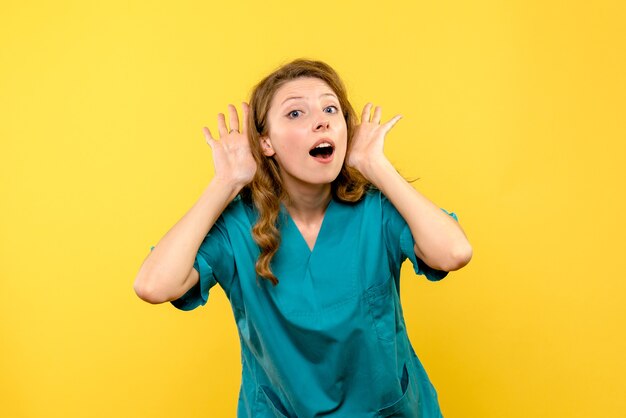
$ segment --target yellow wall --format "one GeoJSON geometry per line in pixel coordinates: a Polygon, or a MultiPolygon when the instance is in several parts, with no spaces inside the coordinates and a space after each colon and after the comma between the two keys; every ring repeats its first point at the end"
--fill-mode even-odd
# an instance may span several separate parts
{"type": "Polygon", "coordinates": [[[207,417],[234,416],[241,372],[236,328],[224,293],[216,286],[206,307],[185,314],[166,304],[153,306],[139,300],[131,289],[136,272],[149,250],[197,199],[212,176],[212,161],[201,131],[203,124],[216,131],[216,114],[245,99],[255,81],[280,64],[301,56],[325,60],[341,72],[357,109],[370,100],[382,105],[385,121],[397,112],[405,115],[388,136],[387,154],[404,176],[422,177],[414,186],[440,206],[456,212],[474,247],[471,264],[437,284],[403,270],[403,300],[410,337],[437,390],[445,417],[620,417],[626,409],[626,299],[623,268],[626,161],[626,11],[623,1],[571,2],[517,0],[457,2],[248,2],[140,2],[32,1],[4,3],[0,15],[0,258],[0,415],[13,418],[94,417],[207,417]]]}

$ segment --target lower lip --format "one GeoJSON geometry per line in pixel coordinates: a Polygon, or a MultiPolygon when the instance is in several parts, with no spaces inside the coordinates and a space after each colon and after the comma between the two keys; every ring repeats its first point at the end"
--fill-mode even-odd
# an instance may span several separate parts
{"type": "Polygon", "coordinates": [[[333,161],[334,157],[334,151],[330,156],[326,158],[316,157],[312,157],[314,160],[322,164],[327,164],[333,161]]]}

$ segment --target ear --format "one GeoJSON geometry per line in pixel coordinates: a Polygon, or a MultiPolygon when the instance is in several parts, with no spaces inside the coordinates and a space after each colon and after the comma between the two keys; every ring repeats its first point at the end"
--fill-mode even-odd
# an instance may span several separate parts
{"type": "Polygon", "coordinates": [[[270,157],[274,155],[275,153],[271,144],[270,138],[266,136],[264,136],[260,138],[260,144],[262,151],[265,156],[270,157]]]}

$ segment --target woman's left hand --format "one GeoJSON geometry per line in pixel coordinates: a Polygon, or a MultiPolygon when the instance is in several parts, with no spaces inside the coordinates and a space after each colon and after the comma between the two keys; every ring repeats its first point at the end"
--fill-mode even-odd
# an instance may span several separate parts
{"type": "Polygon", "coordinates": [[[367,103],[362,111],[361,122],[356,128],[347,160],[347,164],[357,169],[367,178],[369,169],[377,162],[386,160],[383,150],[385,136],[402,116],[397,115],[387,122],[381,125],[380,122],[382,110],[380,106],[376,106],[371,122],[370,120],[370,112],[372,107],[372,103],[367,103]]]}

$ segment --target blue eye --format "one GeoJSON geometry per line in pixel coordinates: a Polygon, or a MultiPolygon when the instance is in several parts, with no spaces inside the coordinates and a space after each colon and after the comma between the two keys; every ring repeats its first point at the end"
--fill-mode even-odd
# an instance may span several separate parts
{"type": "Polygon", "coordinates": [[[337,107],[333,105],[331,105],[324,109],[325,111],[329,109],[334,109],[330,112],[326,112],[329,113],[337,113],[338,111],[337,107]]]}
{"type": "Polygon", "coordinates": [[[297,110],[293,110],[287,114],[287,117],[293,119],[298,117],[301,111],[297,110]]]}

